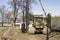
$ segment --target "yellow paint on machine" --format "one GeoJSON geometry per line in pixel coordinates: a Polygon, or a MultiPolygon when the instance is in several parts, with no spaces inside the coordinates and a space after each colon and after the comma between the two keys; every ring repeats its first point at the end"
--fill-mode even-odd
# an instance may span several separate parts
{"type": "Polygon", "coordinates": [[[36,28],[45,28],[42,26],[36,26],[36,28]]]}

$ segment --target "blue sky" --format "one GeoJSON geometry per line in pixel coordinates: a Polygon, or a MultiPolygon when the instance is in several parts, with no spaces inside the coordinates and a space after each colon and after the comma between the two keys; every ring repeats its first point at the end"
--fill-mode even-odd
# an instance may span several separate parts
{"type": "MultiPolygon", "coordinates": [[[[52,17],[53,16],[55,15],[60,16],[60,0],[42,0],[46,13],[50,13],[48,12],[52,13],[52,17]]],[[[32,4],[33,6],[32,5],[33,9],[32,7],[33,14],[43,14],[43,12],[39,3],[39,0],[36,0],[36,4],[32,4]]],[[[9,8],[8,4],[7,4],[9,0],[0,0],[0,7],[3,7],[1,6],[6,5],[6,9],[10,9],[9,8]]]]}

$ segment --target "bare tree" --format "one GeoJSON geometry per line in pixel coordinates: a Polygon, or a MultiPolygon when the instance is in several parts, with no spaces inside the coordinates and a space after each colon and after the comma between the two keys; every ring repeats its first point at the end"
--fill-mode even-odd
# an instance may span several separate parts
{"type": "MultiPolygon", "coordinates": [[[[28,13],[28,11],[30,8],[30,4],[34,2],[34,0],[11,0],[10,3],[11,6],[14,10],[14,14],[13,12],[14,17],[14,21],[13,19],[14,25],[15,25],[16,20],[18,11],[19,11],[20,8],[23,14],[24,17],[25,12],[24,14],[24,10],[26,13],[28,13]]],[[[25,15],[27,16],[29,14],[25,15]]],[[[26,19],[26,21],[27,21],[27,20],[26,19]]]]}
{"type": "Polygon", "coordinates": [[[21,1],[22,0],[13,0],[10,2],[12,9],[13,7],[14,12],[13,13],[14,18],[13,16],[13,26],[15,26],[16,18],[17,20],[18,11],[20,7],[19,8],[21,1]],[[19,2],[20,2],[20,3],[19,4],[19,2]]]}
{"type": "Polygon", "coordinates": [[[12,13],[11,12],[7,12],[5,15],[5,20],[8,20],[6,21],[11,22],[10,20],[11,20],[12,13]]]}
{"type": "Polygon", "coordinates": [[[4,10],[5,6],[2,6],[2,8],[0,8],[0,12],[2,16],[2,26],[3,28],[4,20],[4,10]]]}

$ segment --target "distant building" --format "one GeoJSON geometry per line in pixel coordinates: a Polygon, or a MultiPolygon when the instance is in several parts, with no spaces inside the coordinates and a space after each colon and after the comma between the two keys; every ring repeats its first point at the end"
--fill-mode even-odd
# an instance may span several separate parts
{"type": "Polygon", "coordinates": [[[20,19],[19,19],[17,20],[16,21],[16,26],[20,27],[21,30],[21,24],[24,22],[20,19]]]}

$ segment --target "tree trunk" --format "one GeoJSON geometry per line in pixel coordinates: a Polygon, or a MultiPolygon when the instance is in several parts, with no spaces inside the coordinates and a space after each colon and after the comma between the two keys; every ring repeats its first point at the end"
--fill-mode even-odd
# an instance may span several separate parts
{"type": "Polygon", "coordinates": [[[26,30],[28,30],[28,26],[29,22],[28,23],[29,20],[27,18],[28,18],[29,8],[29,4],[28,0],[26,0],[26,25],[26,30]]]}
{"type": "Polygon", "coordinates": [[[13,0],[14,6],[14,18],[13,23],[13,27],[15,27],[15,25],[16,19],[15,21],[16,13],[16,0],[13,0]]]}

